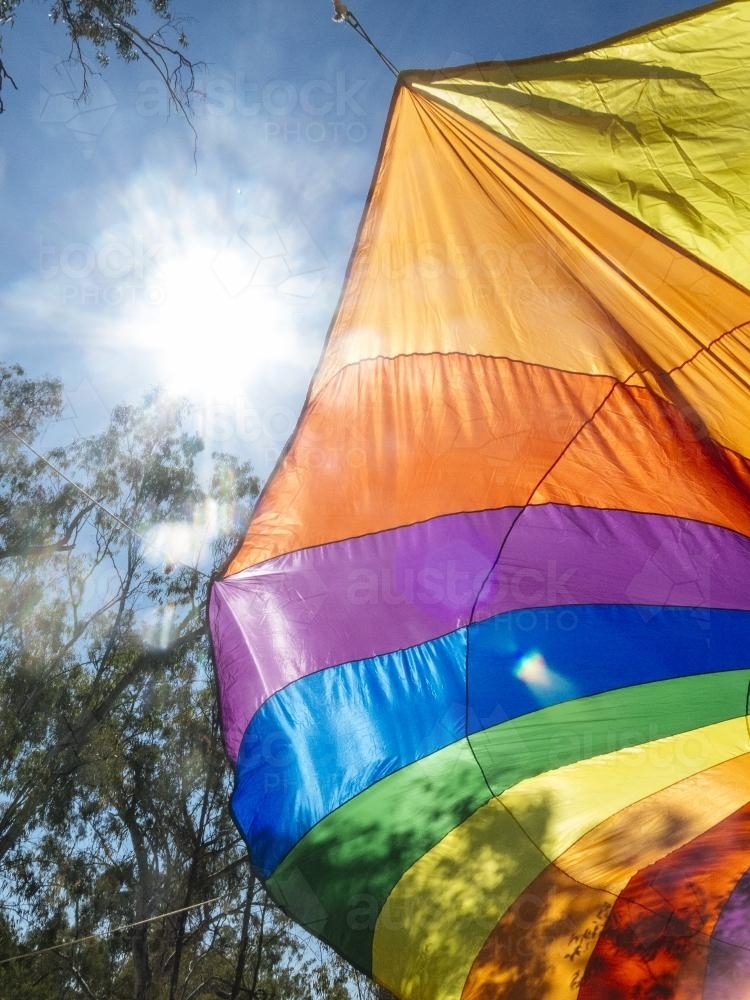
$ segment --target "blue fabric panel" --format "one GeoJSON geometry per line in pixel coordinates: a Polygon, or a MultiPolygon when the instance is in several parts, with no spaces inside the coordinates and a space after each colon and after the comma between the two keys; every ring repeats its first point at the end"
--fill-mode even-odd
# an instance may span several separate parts
{"type": "Polygon", "coordinates": [[[750,666],[750,613],[740,611],[624,605],[581,605],[528,610],[499,616],[469,627],[469,727],[472,732],[531,712],[541,707],[618,688],[678,677],[750,666]]]}
{"type": "Polygon", "coordinates": [[[254,867],[268,876],[295,843],[319,820],[381,778],[461,738],[467,732],[477,732],[545,706],[609,690],[681,676],[750,666],[750,612],[622,605],[575,605],[507,613],[469,627],[463,628],[410,649],[337,666],[303,677],[275,694],[254,716],[241,743],[232,806],[234,817],[248,843],[254,867]],[[467,652],[469,665],[468,712],[466,674],[467,652]]]}
{"type": "Polygon", "coordinates": [[[262,706],[251,722],[240,746],[232,805],[233,815],[248,844],[253,865],[267,876],[296,841],[322,817],[382,777],[463,737],[465,730],[465,706],[466,630],[462,629],[406,650],[315,672],[281,690],[262,706]]]}

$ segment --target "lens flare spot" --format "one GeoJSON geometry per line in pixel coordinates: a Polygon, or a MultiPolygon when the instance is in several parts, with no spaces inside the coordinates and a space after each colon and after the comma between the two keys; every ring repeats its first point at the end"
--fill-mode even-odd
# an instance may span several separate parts
{"type": "Polygon", "coordinates": [[[550,668],[541,652],[537,651],[530,651],[520,659],[514,671],[515,676],[530,689],[540,704],[552,704],[575,696],[574,686],[564,677],[550,668]]]}

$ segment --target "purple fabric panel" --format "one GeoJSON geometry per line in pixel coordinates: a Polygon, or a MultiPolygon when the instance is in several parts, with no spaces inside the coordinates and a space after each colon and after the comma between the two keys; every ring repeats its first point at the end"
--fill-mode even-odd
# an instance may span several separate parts
{"type": "Polygon", "coordinates": [[[746,611],[750,606],[750,539],[723,528],[678,518],[621,511],[551,505],[527,507],[516,524],[490,580],[484,588],[475,618],[482,619],[499,612],[524,608],[590,603],[635,604],[661,606],[711,607],[746,611]]]}
{"type": "Polygon", "coordinates": [[[250,637],[255,625],[251,618],[242,614],[235,614],[225,599],[224,584],[217,582],[212,585],[209,598],[209,624],[216,668],[219,705],[225,747],[227,754],[232,761],[236,761],[242,737],[251,715],[268,696],[263,694],[264,669],[255,661],[253,654],[254,645],[250,637]]]}
{"type": "Polygon", "coordinates": [[[280,556],[213,585],[210,612],[216,657],[225,740],[230,758],[235,760],[245,727],[256,710],[272,693],[305,674],[329,665],[353,661],[412,646],[455,630],[467,622],[474,596],[488,574],[504,535],[517,512],[517,507],[465,515],[452,515],[389,531],[280,556]]]}
{"type": "Polygon", "coordinates": [[[517,519],[496,569],[491,568],[519,508],[450,515],[410,526],[283,555],[214,584],[211,603],[211,618],[218,670],[225,738],[230,756],[235,758],[245,727],[258,707],[274,692],[303,675],[328,666],[379,655],[427,641],[467,624],[480,589],[474,621],[507,611],[583,603],[666,605],[750,609],[750,540],[722,528],[658,515],[547,505],[527,508],[517,519]]]}
{"type": "Polygon", "coordinates": [[[747,872],[740,880],[723,909],[712,936],[703,994],[704,1000],[726,1000],[730,998],[744,996],[750,982],[750,872],[747,872]]]}

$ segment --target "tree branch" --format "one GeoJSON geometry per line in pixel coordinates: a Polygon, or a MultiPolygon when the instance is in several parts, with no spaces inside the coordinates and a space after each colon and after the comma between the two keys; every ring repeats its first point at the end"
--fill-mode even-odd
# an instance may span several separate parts
{"type": "Polygon", "coordinates": [[[0,114],[4,112],[5,108],[4,101],[2,95],[2,88],[7,80],[17,91],[18,88],[12,76],[8,72],[2,58],[0,58],[0,114]]]}
{"type": "MultiPolygon", "coordinates": [[[[56,741],[44,756],[51,783],[69,775],[80,766],[79,760],[70,764],[69,750],[77,756],[79,748],[84,746],[97,726],[107,718],[124,692],[143,672],[167,665],[176,654],[206,633],[204,625],[178,638],[171,647],[166,650],[140,654],[117,682],[93,710],[83,713],[77,723],[69,724],[67,735],[56,741]]],[[[29,781],[5,813],[0,829],[0,860],[13,848],[24,831],[27,822],[47,797],[47,787],[38,782],[29,781]]]]}

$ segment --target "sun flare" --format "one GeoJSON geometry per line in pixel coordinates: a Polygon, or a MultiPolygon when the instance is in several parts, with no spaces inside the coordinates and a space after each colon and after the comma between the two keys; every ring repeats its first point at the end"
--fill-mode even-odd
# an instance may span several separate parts
{"type": "Polygon", "coordinates": [[[151,291],[151,302],[143,306],[130,323],[135,337],[152,361],[157,379],[170,391],[199,401],[225,399],[234,396],[255,379],[268,374],[274,363],[293,359],[295,354],[292,318],[279,293],[271,286],[249,286],[234,294],[223,278],[234,262],[236,274],[241,271],[242,261],[225,260],[224,272],[217,273],[212,248],[178,254],[160,263],[158,277],[151,291]]]}

